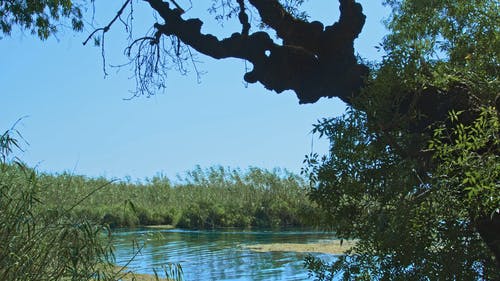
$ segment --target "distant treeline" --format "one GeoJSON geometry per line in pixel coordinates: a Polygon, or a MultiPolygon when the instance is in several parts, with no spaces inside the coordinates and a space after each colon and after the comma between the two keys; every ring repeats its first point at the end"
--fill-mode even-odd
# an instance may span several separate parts
{"type": "Polygon", "coordinates": [[[272,228],[290,226],[300,227],[314,225],[320,216],[313,204],[308,200],[306,184],[302,178],[287,171],[277,169],[270,171],[258,168],[250,168],[244,171],[217,166],[206,169],[195,168],[174,184],[165,176],[156,176],[141,182],[121,181],[112,182],[104,178],[91,178],[64,173],[56,175],[39,173],[38,178],[41,188],[39,195],[47,208],[70,208],[79,216],[83,216],[112,227],[130,227],[150,225],[170,225],[181,228],[198,229],[225,227],[259,227],[272,228]]]}

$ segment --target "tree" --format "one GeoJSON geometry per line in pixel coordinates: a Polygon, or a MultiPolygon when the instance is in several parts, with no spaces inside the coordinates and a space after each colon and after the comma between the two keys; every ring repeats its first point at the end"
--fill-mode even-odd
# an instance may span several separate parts
{"type": "MultiPolygon", "coordinates": [[[[498,181],[500,172],[498,150],[499,125],[496,113],[491,108],[486,110],[469,126],[464,126],[453,117],[453,126],[436,128],[436,136],[429,146],[435,153],[436,168],[423,170],[421,160],[403,155],[386,143],[387,134],[371,128],[366,113],[351,109],[346,115],[336,118],[323,120],[315,126],[315,132],[327,137],[331,144],[330,153],[322,158],[308,156],[309,170],[313,184],[311,188],[311,197],[327,214],[324,219],[341,239],[357,239],[357,244],[348,255],[340,258],[335,263],[327,264],[309,257],[307,261],[308,269],[320,280],[330,280],[342,274],[345,280],[496,280],[499,276],[492,254],[485,243],[498,234],[489,226],[490,231],[481,230],[483,219],[490,225],[492,216],[498,216],[497,209],[500,202],[498,181]],[[478,148],[489,151],[478,153],[478,148]],[[450,137],[458,142],[449,142],[450,137]]],[[[410,149],[414,141],[406,134],[394,134],[392,140],[402,147],[410,149]]]]}
{"type": "MultiPolygon", "coordinates": [[[[198,52],[216,59],[231,58],[240,58],[252,63],[253,69],[243,76],[247,83],[261,83],[268,89],[280,93],[286,90],[294,90],[301,103],[312,103],[323,97],[338,97],[348,103],[352,94],[358,92],[368,69],[365,65],[358,63],[354,54],[353,41],[360,33],[365,20],[361,5],[351,0],[340,2],[341,15],[337,23],[326,26],[317,21],[307,22],[305,13],[300,13],[297,8],[304,0],[269,1],[265,0],[237,1],[211,1],[210,11],[220,20],[237,16],[242,27],[240,32],[235,32],[229,38],[220,39],[211,34],[204,34],[200,31],[204,21],[197,18],[185,19],[184,9],[178,5],[176,1],[149,0],[144,2],[148,3],[158,14],[163,22],[155,23],[153,32],[144,37],[132,40],[126,51],[135,67],[136,75],[138,79],[138,94],[154,94],[158,86],[163,87],[165,82],[163,71],[173,58],[174,64],[179,64],[192,56],[190,47],[198,52]],[[275,31],[278,40],[272,39],[275,31]]],[[[118,19],[125,18],[124,14],[131,11],[125,7],[135,1],[127,0],[108,25],[94,31],[85,42],[93,38],[97,41],[102,41],[104,36],[118,19]]],[[[132,23],[121,21],[127,26],[132,23]]]]}
{"type": "Polygon", "coordinates": [[[329,265],[309,257],[308,267],[318,280],[330,280],[335,275],[343,275],[346,280],[396,279],[427,280],[497,280],[500,259],[500,148],[499,144],[498,23],[499,4],[490,1],[386,1],[393,9],[392,17],[387,21],[391,32],[382,45],[388,54],[374,70],[361,94],[352,100],[353,109],[343,117],[322,120],[313,130],[331,141],[330,153],[321,158],[313,154],[305,160],[310,164],[306,170],[312,180],[311,197],[329,214],[327,220],[340,237],[358,239],[358,244],[349,255],[341,258],[335,263],[329,265]]]}
{"type": "MultiPolygon", "coordinates": [[[[50,0],[46,1],[40,0],[30,0],[26,1],[20,0],[4,0],[0,2],[0,32],[7,35],[11,34],[13,26],[16,26],[22,30],[28,30],[31,34],[35,34],[42,40],[46,39],[51,35],[55,34],[58,30],[57,24],[63,24],[65,20],[69,20],[73,30],[78,31],[82,31],[83,27],[83,11],[88,4],[87,0],[76,1],[66,0],[50,0]]],[[[94,0],[90,0],[93,4],[94,0]]]]}
{"type": "MultiPolygon", "coordinates": [[[[212,11],[220,18],[238,16],[242,29],[224,40],[201,32],[203,21],[197,18],[184,19],[184,10],[175,1],[145,0],[158,14],[163,22],[154,24],[153,34],[133,41],[127,49],[136,66],[136,74],[139,78],[139,92],[151,94],[150,82],[165,80],[153,78],[161,72],[163,50],[170,50],[170,56],[181,56],[182,43],[200,53],[217,59],[228,58],[240,58],[252,63],[253,69],[245,74],[244,79],[250,83],[260,82],[268,89],[279,93],[288,89],[295,91],[301,103],[315,102],[322,97],[338,97],[352,107],[366,114],[365,122],[369,132],[377,135],[380,157],[387,157],[396,163],[408,162],[411,171],[425,182],[429,181],[442,163],[427,146],[438,124],[446,124],[449,111],[463,111],[459,122],[467,125],[476,120],[482,108],[494,105],[498,93],[499,5],[494,0],[471,1],[391,1],[383,1],[394,9],[387,25],[392,32],[381,45],[388,54],[382,62],[371,69],[354,56],[353,42],[361,31],[365,20],[361,5],[352,0],[339,0],[340,18],[334,24],[325,26],[316,20],[311,22],[297,9],[303,1],[297,0],[274,1],[264,0],[213,1],[212,11]],[[160,43],[163,38],[173,38],[167,49],[160,43]],[[260,16],[256,22],[249,20],[249,13],[260,16]],[[276,33],[278,40],[273,40],[271,33],[276,33]],[[259,28],[253,32],[255,23],[259,28]]],[[[500,260],[500,217],[490,207],[468,218],[475,227],[498,260],[500,260]]],[[[121,18],[125,6],[131,4],[128,0],[109,24],[100,30],[103,37],[117,18],[121,18]]],[[[496,156],[498,151],[494,143],[488,143],[496,156]]],[[[416,188],[418,182],[407,182],[408,188],[416,188]]],[[[494,190],[498,191],[498,182],[494,181],[494,190]]],[[[464,201],[464,195],[457,200],[464,201]]],[[[394,172],[395,177],[402,174],[394,172]]]]}
{"type": "MultiPolygon", "coordinates": [[[[386,21],[391,32],[381,44],[387,55],[378,65],[368,65],[355,57],[353,43],[362,30],[365,19],[361,5],[353,0],[339,0],[340,16],[337,22],[330,25],[308,20],[307,15],[299,10],[303,0],[212,0],[210,11],[219,19],[237,17],[242,29],[223,39],[201,32],[203,21],[198,18],[186,18],[185,8],[173,0],[144,0],[159,16],[160,22],[153,23],[153,33],[131,40],[126,52],[135,68],[138,94],[152,94],[165,83],[164,71],[172,62],[182,69],[182,61],[192,57],[191,49],[216,59],[239,58],[250,62],[254,67],[243,76],[248,83],[259,83],[278,93],[293,89],[301,103],[312,103],[323,97],[337,97],[353,108],[346,118],[322,121],[315,130],[330,138],[332,150],[323,160],[313,158],[305,159],[312,164],[309,171],[314,184],[311,194],[330,214],[331,219],[349,214],[349,221],[336,220],[334,224],[339,236],[360,238],[358,250],[369,255],[342,258],[345,274],[365,268],[365,273],[383,277],[396,272],[402,278],[438,274],[440,269],[456,270],[468,276],[488,274],[494,257],[500,268],[500,215],[498,211],[498,195],[499,185],[497,177],[498,145],[494,140],[498,133],[494,111],[499,114],[500,103],[498,78],[500,9],[496,0],[465,1],[441,0],[384,0],[392,9],[392,17],[386,21]],[[490,181],[476,185],[481,174],[475,175],[469,164],[457,161],[467,156],[488,168],[492,176],[490,181]],[[412,244],[409,239],[417,239],[411,253],[405,256],[403,247],[412,244]],[[474,209],[474,202],[485,200],[489,197],[494,198],[474,209]],[[449,263],[455,257],[460,261],[457,267],[449,263]],[[444,253],[445,246],[450,246],[452,251],[444,253]],[[404,239],[396,243],[391,238],[404,239]],[[450,112],[461,113],[451,116],[450,112]]],[[[133,0],[126,0],[107,25],[92,32],[84,43],[93,38],[99,44],[115,23],[131,24],[125,13],[133,13],[133,0]]],[[[451,275],[433,275],[444,278],[459,278],[451,275]]]]}

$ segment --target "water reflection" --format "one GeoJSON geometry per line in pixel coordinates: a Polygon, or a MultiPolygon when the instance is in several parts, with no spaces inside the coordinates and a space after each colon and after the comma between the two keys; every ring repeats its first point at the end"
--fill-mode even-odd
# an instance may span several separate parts
{"type": "MultiPolygon", "coordinates": [[[[332,234],[315,232],[291,231],[274,232],[270,231],[237,231],[233,230],[201,231],[169,230],[122,230],[115,233],[116,260],[119,265],[125,265],[137,250],[137,241],[141,246],[145,241],[145,245],[136,257],[127,267],[139,273],[152,273],[153,268],[158,268],[167,263],[179,263],[183,266],[185,280],[253,280],[257,281],[272,280],[303,280],[307,278],[307,273],[303,266],[304,253],[286,252],[276,252],[262,253],[250,251],[244,247],[248,245],[274,243],[312,243],[333,238],[332,234]]],[[[328,260],[333,260],[333,256],[325,254],[314,254],[328,260]]]]}

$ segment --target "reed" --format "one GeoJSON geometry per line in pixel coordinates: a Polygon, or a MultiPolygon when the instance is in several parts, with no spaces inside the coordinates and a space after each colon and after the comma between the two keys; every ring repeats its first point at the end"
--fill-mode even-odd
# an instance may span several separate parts
{"type": "Polygon", "coordinates": [[[123,181],[111,183],[102,188],[109,181],[104,178],[90,178],[64,173],[56,175],[46,174],[40,176],[39,180],[45,187],[42,192],[44,200],[50,205],[62,204],[69,207],[81,198],[93,193],[73,210],[81,217],[85,217],[107,224],[111,227],[129,227],[153,225],[170,225],[183,228],[198,229],[226,227],[263,227],[272,228],[290,226],[310,226],[314,224],[318,215],[314,205],[308,200],[306,186],[302,178],[285,170],[276,169],[270,171],[253,167],[246,170],[232,169],[217,166],[204,169],[198,167],[188,172],[174,184],[167,178],[161,175],[139,182],[123,181]]]}
{"type": "Polygon", "coordinates": [[[17,133],[13,128],[0,136],[0,268],[0,280],[88,280],[92,278],[99,280],[114,280],[108,266],[112,260],[112,249],[102,226],[93,221],[78,217],[72,212],[63,206],[56,206],[48,207],[43,198],[38,174],[32,169],[27,168],[19,159],[10,157],[13,151],[20,148],[19,143],[12,135],[17,133]]]}
{"type": "MultiPolygon", "coordinates": [[[[58,178],[39,174],[34,169],[30,169],[17,158],[11,156],[14,151],[21,149],[15,135],[22,138],[13,128],[0,135],[0,280],[16,281],[20,280],[60,280],[64,281],[103,280],[122,280],[122,273],[113,265],[114,259],[111,232],[110,228],[88,215],[81,215],[81,207],[100,190],[111,183],[103,181],[93,181],[91,187],[82,188],[81,182],[89,182],[81,177],[72,177],[57,181],[47,181],[47,178],[58,178]],[[68,190],[81,190],[70,199],[66,195],[68,190]],[[64,200],[57,201],[58,196],[64,200]],[[58,184],[52,187],[47,184],[58,184]]],[[[177,265],[170,265],[163,268],[164,273],[168,278],[163,280],[182,280],[182,269],[177,265]]],[[[142,280],[160,280],[159,274],[148,276],[141,276],[142,280]]],[[[127,280],[138,280],[133,273],[125,273],[123,277],[131,277],[127,280]]]]}

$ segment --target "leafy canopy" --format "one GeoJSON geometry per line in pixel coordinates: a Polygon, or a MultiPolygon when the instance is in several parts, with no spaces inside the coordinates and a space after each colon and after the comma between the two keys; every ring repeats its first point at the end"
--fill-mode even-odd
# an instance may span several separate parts
{"type": "Polygon", "coordinates": [[[372,75],[361,96],[353,102],[356,109],[351,109],[342,117],[321,120],[312,130],[330,141],[329,153],[322,157],[311,155],[306,158],[307,166],[304,170],[312,180],[310,195],[328,214],[325,220],[341,239],[357,239],[357,245],[345,256],[330,264],[308,257],[306,264],[317,280],[331,280],[336,276],[342,276],[343,280],[461,280],[498,280],[498,265],[493,254],[497,255],[499,237],[495,227],[500,213],[500,180],[499,109],[495,107],[495,99],[500,91],[498,78],[500,41],[499,3],[495,1],[438,1],[404,0],[385,2],[393,11],[386,23],[391,32],[381,45],[387,53],[382,62],[372,67],[372,75]]]}
{"type": "MultiPolygon", "coordinates": [[[[64,24],[64,20],[69,21],[71,28],[75,31],[82,31],[83,25],[82,12],[89,2],[88,0],[79,0],[75,1],[67,0],[5,0],[0,2],[0,32],[6,35],[10,35],[15,25],[22,30],[28,31],[32,34],[36,34],[39,38],[43,40],[54,34],[58,31],[58,25],[64,24]]],[[[93,3],[94,0],[89,1],[93,3]]]]}

